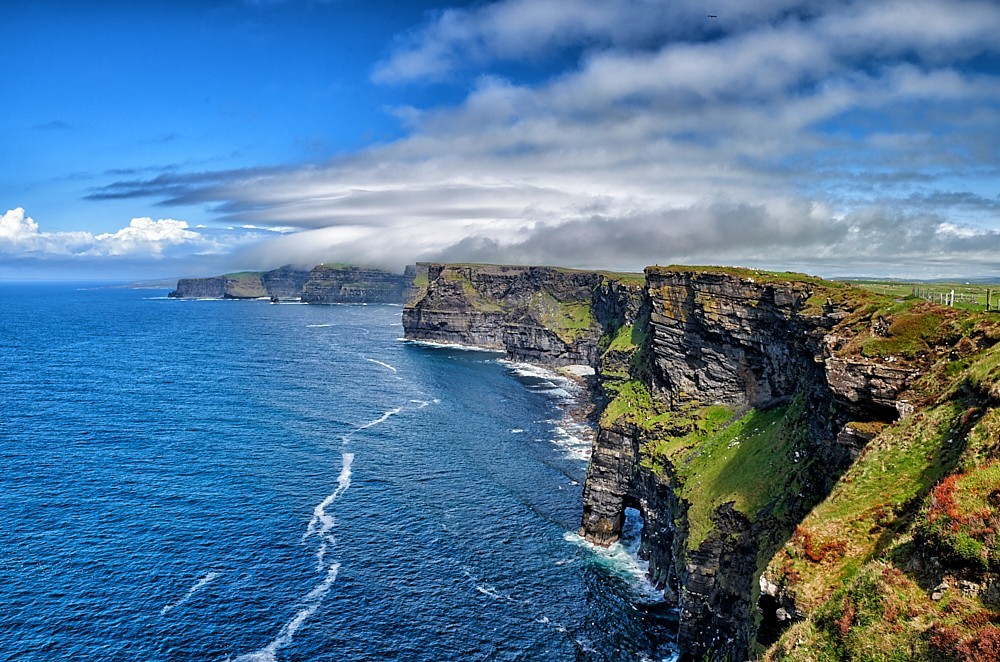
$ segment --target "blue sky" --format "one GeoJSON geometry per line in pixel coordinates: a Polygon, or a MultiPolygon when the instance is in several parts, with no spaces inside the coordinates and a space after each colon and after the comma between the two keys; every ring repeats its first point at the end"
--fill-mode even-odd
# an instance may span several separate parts
{"type": "Polygon", "coordinates": [[[416,260],[490,261],[627,269],[658,263],[724,263],[808,271],[822,275],[1000,276],[1000,4],[990,0],[743,1],[647,0],[505,0],[469,3],[287,0],[138,2],[5,2],[0,10],[8,45],[0,65],[5,100],[0,122],[0,277],[154,278],[337,260],[397,268],[416,260]]]}

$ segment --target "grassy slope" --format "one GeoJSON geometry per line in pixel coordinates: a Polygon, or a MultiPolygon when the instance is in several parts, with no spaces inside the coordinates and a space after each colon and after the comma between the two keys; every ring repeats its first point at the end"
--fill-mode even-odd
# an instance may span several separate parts
{"type": "Polygon", "coordinates": [[[937,352],[916,390],[924,397],[923,407],[912,416],[884,429],[870,444],[829,495],[802,523],[793,538],[772,560],[767,572],[771,579],[788,585],[809,617],[789,630],[768,654],[768,659],[811,660],[994,660],[1000,658],[1000,594],[989,588],[1000,565],[1000,516],[1000,471],[996,463],[1000,449],[1000,348],[995,319],[962,316],[948,321],[940,338],[954,342],[950,350],[937,352]],[[976,348],[965,358],[956,358],[956,348],[973,343],[976,348]],[[951,587],[933,599],[935,589],[944,581],[951,587]]]}

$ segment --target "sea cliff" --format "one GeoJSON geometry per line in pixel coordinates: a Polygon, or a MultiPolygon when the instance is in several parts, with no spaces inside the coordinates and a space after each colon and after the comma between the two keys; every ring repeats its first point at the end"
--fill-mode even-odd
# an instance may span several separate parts
{"type": "Polygon", "coordinates": [[[400,275],[381,270],[341,264],[320,264],[309,270],[288,266],[264,272],[238,272],[215,277],[178,279],[177,288],[167,295],[174,298],[215,298],[238,299],[270,298],[298,300],[308,303],[403,303],[415,275],[412,271],[400,275]]]}
{"type": "MultiPolygon", "coordinates": [[[[978,489],[1000,489],[1000,470],[993,469],[1000,428],[996,411],[1000,377],[1000,324],[987,316],[961,313],[915,300],[895,300],[847,285],[796,274],[722,268],[649,267],[643,277],[543,268],[472,265],[428,265],[427,280],[403,310],[407,338],[464,343],[503,349],[512,358],[550,365],[585,362],[598,372],[597,399],[603,407],[585,488],[581,534],[597,544],[611,544],[620,535],[626,507],[637,508],[645,521],[639,553],[649,561],[649,575],[679,609],[678,639],[683,659],[740,659],[766,655],[776,659],[855,659],[871,632],[873,619],[860,617],[849,587],[874,573],[891,573],[879,586],[881,604],[891,604],[900,591],[959,581],[970,582],[968,613],[996,613],[993,540],[988,516],[966,535],[977,556],[964,560],[949,533],[936,524],[935,486],[962,466],[978,489]]],[[[929,650],[952,652],[978,647],[993,632],[968,624],[939,633],[932,590],[924,598],[927,624],[896,617],[916,660],[929,650]]]]}

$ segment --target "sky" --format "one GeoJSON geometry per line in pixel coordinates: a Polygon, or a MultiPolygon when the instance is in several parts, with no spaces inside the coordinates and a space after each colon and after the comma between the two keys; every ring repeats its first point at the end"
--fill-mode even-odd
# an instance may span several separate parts
{"type": "Polygon", "coordinates": [[[6,43],[0,67],[0,278],[153,279],[339,261],[399,270],[416,260],[536,264],[633,271],[652,264],[725,264],[835,276],[1000,278],[1000,4],[995,0],[506,0],[467,2],[357,0],[45,1],[0,3],[6,43]]]}

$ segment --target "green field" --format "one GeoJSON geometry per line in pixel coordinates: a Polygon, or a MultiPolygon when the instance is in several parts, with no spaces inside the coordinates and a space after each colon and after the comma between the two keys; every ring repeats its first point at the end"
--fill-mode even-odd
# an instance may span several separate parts
{"type": "Polygon", "coordinates": [[[954,307],[968,310],[983,311],[987,310],[987,295],[992,303],[990,310],[1000,310],[1000,282],[987,284],[960,282],[917,282],[865,280],[849,280],[850,283],[877,293],[901,298],[915,296],[944,305],[949,305],[954,292],[954,307]]]}

